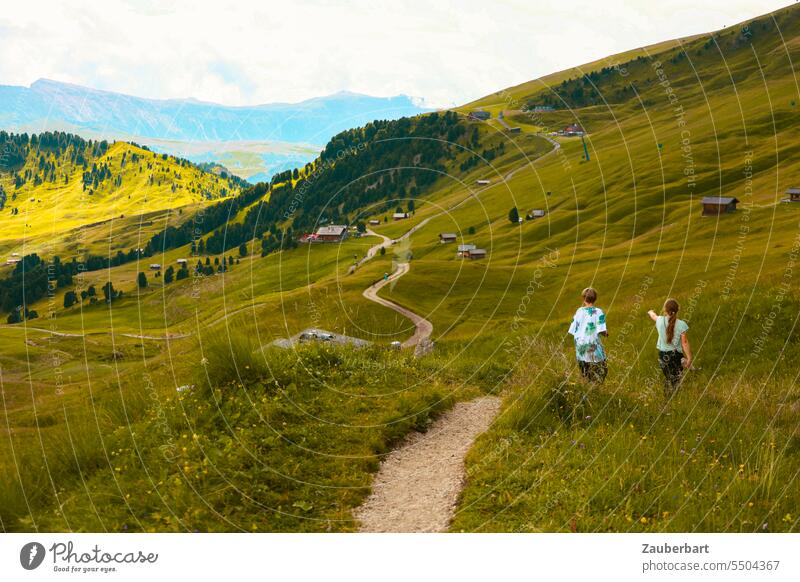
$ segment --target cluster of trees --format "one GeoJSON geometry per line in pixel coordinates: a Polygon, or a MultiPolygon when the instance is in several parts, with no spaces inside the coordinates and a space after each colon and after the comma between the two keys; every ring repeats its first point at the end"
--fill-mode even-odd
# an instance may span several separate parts
{"type": "MultiPolygon", "coordinates": [[[[453,111],[391,121],[376,121],[363,127],[344,131],[332,138],[313,165],[307,165],[301,177],[298,172],[296,182],[286,182],[272,193],[269,203],[260,218],[268,225],[290,218],[295,231],[309,230],[319,223],[349,223],[348,218],[365,206],[386,200],[417,197],[435,182],[445,170],[445,162],[454,159],[460,149],[453,144],[468,145],[466,125],[453,111]]],[[[394,205],[390,201],[387,210],[394,205]]]]}
{"type": "MultiPolygon", "coordinates": [[[[85,190],[89,187],[96,189],[107,179],[112,178],[112,173],[107,163],[101,163],[98,167],[98,163],[93,163],[91,169],[83,171],[83,189],[85,190]]],[[[118,187],[121,183],[121,176],[117,176],[118,180],[114,182],[118,187]]]]}
{"type": "Polygon", "coordinates": [[[34,310],[29,310],[27,307],[19,306],[9,314],[6,321],[10,324],[19,323],[25,320],[30,320],[38,318],[38,312],[34,310]]]}
{"type": "MultiPolygon", "coordinates": [[[[49,263],[44,261],[36,253],[25,256],[15,267],[9,276],[0,280],[0,305],[4,311],[9,312],[7,323],[15,323],[38,317],[37,311],[28,308],[33,303],[58,289],[72,285],[74,278],[79,273],[79,264],[75,258],[68,262],[62,262],[57,255],[49,263]]],[[[97,302],[97,293],[93,284],[79,293],[74,290],[67,291],[64,296],[63,307],[70,307],[82,301],[97,302]]],[[[104,300],[108,303],[122,296],[122,291],[114,288],[110,280],[101,288],[104,300]]]]}
{"type": "Polygon", "coordinates": [[[63,158],[70,163],[86,167],[88,159],[100,157],[107,152],[109,145],[107,141],[86,140],[76,135],[63,132],[46,132],[39,134],[17,134],[0,131],[0,172],[14,172],[16,189],[31,179],[54,179],[57,167],[54,162],[46,158],[45,154],[58,158],[63,158]],[[29,169],[20,175],[16,174],[25,164],[31,154],[38,158],[36,165],[41,174],[35,174],[29,169]]]}
{"type": "Polygon", "coordinates": [[[210,276],[216,273],[226,273],[233,264],[239,262],[239,259],[234,259],[233,256],[228,256],[226,260],[224,256],[220,261],[220,257],[214,257],[213,266],[210,257],[206,257],[205,262],[199,259],[194,269],[195,275],[210,276]]]}
{"type": "MultiPolygon", "coordinates": [[[[64,308],[68,309],[79,303],[84,302],[88,300],[90,304],[95,304],[98,300],[96,289],[94,285],[90,285],[79,293],[75,290],[69,290],[64,295],[63,304],[64,308]]],[[[163,280],[166,285],[176,280],[181,280],[189,277],[189,269],[185,263],[176,271],[172,265],[166,269],[163,276],[163,280]]],[[[101,288],[104,301],[108,304],[124,295],[122,291],[114,288],[113,283],[109,281],[101,288]]],[[[149,283],[145,272],[139,272],[137,278],[137,284],[139,288],[144,288],[148,287],[149,283]]],[[[156,278],[161,276],[160,271],[155,274],[156,278]]],[[[231,264],[234,259],[230,257],[231,264]]]]}
{"type": "MultiPolygon", "coordinates": [[[[97,293],[94,285],[89,285],[87,289],[81,290],[79,295],[75,290],[70,290],[65,293],[63,303],[65,308],[71,307],[75,304],[89,300],[90,304],[93,304],[97,302],[97,293]]],[[[108,286],[104,286],[106,300],[109,296],[113,298],[117,291],[113,289],[113,285],[108,286]]]]}
{"type": "Polygon", "coordinates": [[[25,316],[28,305],[45,296],[51,290],[71,285],[73,276],[78,272],[75,263],[62,263],[59,257],[55,256],[50,263],[45,263],[36,253],[26,256],[16,265],[9,276],[0,280],[0,305],[4,311],[15,313],[20,322],[25,316]]]}
{"type": "MultiPolygon", "coordinates": [[[[205,242],[205,252],[212,254],[220,254],[234,248],[241,247],[251,240],[256,239],[261,240],[262,256],[279,249],[293,248],[297,246],[296,238],[292,226],[283,230],[276,221],[266,222],[265,217],[270,207],[270,203],[263,201],[249,209],[246,213],[243,221],[226,225],[214,231],[205,242]]],[[[281,185],[272,190],[272,196],[276,191],[281,191],[288,186],[281,185]]]]}
{"type": "MultiPolygon", "coordinates": [[[[144,249],[132,249],[126,252],[120,251],[110,257],[106,256],[90,255],[80,264],[74,256],[70,262],[63,263],[56,255],[48,266],[37,254],[26,255],[9,276],[0,280],[0,305],[4,311],[8,312],[37,301],[46,295],[49,284],[58,288],[70,285],[74,276],[81,270],[89,272],[117,266],[167,250],[182,246],[192,241],[193,237],[204,234],[225,223],[242,209],[265,195],[269,188],[268,184],[259,184],[243,192],[240,196],[222,201],[205,209],[200,215],[178,227],[170,226],[151,237],[144,249]]],[[[189,276],[188,269],[179,269],[174,275],[177,280],[189,276]]],[[[227,249],[240,246],[244,241],[237,237],[235,243],[220,245],[227,249]]]]}
{"type": "MultiPolygon", "coordinates": [[[[228,257],[215,257],[212,264],[211,258],[207,256],[204,263],[200,258],[194,269],[195,275],[208,276],[216,273],[227,272],[231,266],[241,261],[230,254],[228,257]]],[[[64,295],[63,306],[67,309],[87,300],[92,304],[97,302],[97,293],[94,285],[90,285],[87,289],[83,290],[79,293],[75,290],[69,290],[64,295]]],[[[190,274],[188,266],[184,263],[177,270],[171,265],[164,271],[163,278],[164,284],[168,284],[188,278],[190,274]]],[[[109,281],[102,288],[103,298],[106,303],[110,303],[116,299],[122,297],[123,292],[114,288],[113,284],[109,281]]],[[[150,285],[146,272],[139,272],[137,276],[137,286],[141,289],[146,288],[150,285]]],[[[244,250],[240,249],[240,254],[245,257],[247,253],[246,246],[244,250]]],[[[155,278],[161,277],[161,271],[156,271],[155,278]]],[[[10,323],[21,321],[21,318],[11,322],[12,317],[8,319],[10,323]]]]}
{"type": "MultiPolygon", "coordinates": [[[[655,76],[649,74],[649,60],[641,55],[622,64],[604,67],[579,77],[565,80],[551,90],[542,91],[526,104],[529,109],[544,105],[559,109],[583,107],[608,103],[620,103],[633,99],[637,90],[640,94],[643,89],[656,82],[655,76]]],[[[772,19],[766,17],[751,22],[737,30],[732,28],[722,34],[712,34],[704,40],[698,40],[679,49],[674,50],[668,58],[660,56],[661,60],[675,66],[683,64],[689,67],[687,50],[693,50],[695,58],[701,58],[710,51],[715,60],[719,58],[718,45],[727,58],[731,58],[731,52],[742,49],[749,51],[754,37],[757,33],[770,31],[775,25],[772,19]]],[[[691,67],[700,68],[696,61],[691,67]]]]}
{"type": "Polygon", "coordinates": [[[269,193],[270,184],[260,183],[243,191],[236,197],[223,200],[206,208],[189,220],[178,226],[169,226],[152,236],[143,249],[144,257],[192,243],[192,252],[218,254],[239,246],[243,242],[252,239],[254,235],[251,231],[249,238],[244,238],[246,233],[240,224],[226,224],[240,212],[269,193]],[[201,241],[195,250],[194,239],[214,231],[208,241],[201,241]]]}
{"type": "Polygon", "coordinates": [[[480,150],[480,154],[471,155],[460,164],[460,171],[465,172],[475,167],[484,165],[499,156],[505,154],[505,142],[501,142],[494,146],[480,150]]]}
{"type": "MultiPolygon", "coordinates": [[[[57,256],[49,263],[45,263],[36,253],[24,257],[15,267],[10,276],[0,280],[0,304],[5,312],[9,312],[7,323],[17,323],[27,319],[32,319],[38,316],[37,311],[28,309],[29,305],[60,288],[71,285],[79,270],[79,264],[76,259],[65,263],[57,256]]],[[[66,309],[88,300],[91,305],[98,301],[98,295],[94,284],[79,292],[75,289],[64,292],[63,305],[66,309]]],[[[230,266],[240,261],[231,255],[221,261],[218,256],[214,260],[215,267],[211,267],[210,258],[206,258],[205,266],[200,260],[195,270],[200,274],[206,275],[227,271],[230,266]]],[[[189,268],[184,263],[178,270],[171,265],[165,270],[163,278],[165,284],[188,278],[190,274],[189,268]]],[[[123,296],[123,291],[115,289],[109,280],[101,289],[104,301],[108,303],[123,296]]],[[[137,279],[139,287],[148,287],[147,278],[145,272],[140,272],[137,279]]],[[[161,276],[159,271],[155,277],[161,276]]]]}
{"type": "Polygon", "coordinates": [[[556,109],[579,108],[610,103],[622,103],[634,97],[636,93],[636,81],[630,77],[630,70],[624,67],[634,66],[632,62],[624,65],[604,67],[579,77],[568,79],[551,89],[538,95],[527,104],[527,109],[532,109],[537,106],[548,106],[556,109]],[[625,71],[624,78],[620,73],[620,69],[625,71]]]}
{"type": "MultiPolygon", "coordinates": [[[[224,167],[214,163],[204,162],[202,163],[194,164],[203,171],[207,173],[216,175],[223,180],[227,181],[243,190],[251,186],[247,181],[234,174],[229,173],[224,167]]],[[[194,165],[193,163],[181,158],[175,158],[182,166],[194,165]]]]}

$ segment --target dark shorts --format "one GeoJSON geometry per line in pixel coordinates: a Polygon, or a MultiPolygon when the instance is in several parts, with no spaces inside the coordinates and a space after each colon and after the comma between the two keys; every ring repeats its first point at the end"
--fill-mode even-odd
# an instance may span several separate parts
{"type": "Polygon", "coordinates": [[[605,360],[597,362],[590,362],[578,361],[580,370],[583,377],[592,382],[603,383],[607,374],[607,364],[605,360]]]}
{"type": "Polygon", "coordinates": [[[665,377],[665,382],[668,388],[677,388],[681,379],[683,371],[682,363],[683,353],[676,350],[674,351],[659,351],[659,364],[665,377]]]}

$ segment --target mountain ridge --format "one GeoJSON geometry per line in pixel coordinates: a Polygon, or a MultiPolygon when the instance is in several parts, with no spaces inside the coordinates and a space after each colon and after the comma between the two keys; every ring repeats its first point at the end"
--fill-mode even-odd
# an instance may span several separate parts
{"type": "Polygon", "coordinates": [[[232,106],[197,100],[193,98],[151,99],[42,78],[35,81],[28,87],[12,85],[0,85],[0,124],[6,130],[15,130],[41,123],[40,131],[48,130],[51,124],[68,123],[76,128],[98,132],[120,133],[157,139],[198,140],[264,140],[309,143],[324,143],[338,132],[380,118],[391,119],[419,114],[430,110],[416,105],[410,96],[376,97],[345,91],[292,103],[270,103],[254,105],[232,106]]]}

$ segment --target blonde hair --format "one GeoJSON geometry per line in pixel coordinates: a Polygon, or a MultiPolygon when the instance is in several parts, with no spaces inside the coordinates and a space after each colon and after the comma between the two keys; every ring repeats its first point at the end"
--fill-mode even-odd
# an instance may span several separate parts
{"type": "Polygon", "coordinates": [[[586,303],[594,304],[597,299],[597,291],[591,287],[586,287],[582,292],[581,296],[586,303]]]}

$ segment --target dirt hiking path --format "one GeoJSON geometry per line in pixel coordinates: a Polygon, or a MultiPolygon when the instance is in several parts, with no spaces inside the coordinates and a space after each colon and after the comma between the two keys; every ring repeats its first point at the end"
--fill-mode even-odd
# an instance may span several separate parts
{"type": "Polygon", "coordinates": [[[411,433],[402,444],[385,458],[373,482],[373,493],[353,514],[361,522],[360,532],[445,532],[455,512],[459,496],[466,477],[464,459],[477,436],[488,429],[499,410],[500,398],[487,396],[467,402],[460,402],[438,419],[426,433],[411,433]]]}
{"type": "Polygon", "coordinates": [[[415,327],[415,333],[400,345],[405,348],[418,346],[416,345],[430,338],[433,330],[433,324],[429,321],[414,312],[378,295],[380,289],[398,279],[408,273],[410,269],[410,263],[399,263],[394,273],[386,279],[375,283],[371,286],[365,289],[363,293],[364,297],[399,313],[411,321],[415,327]]]}

